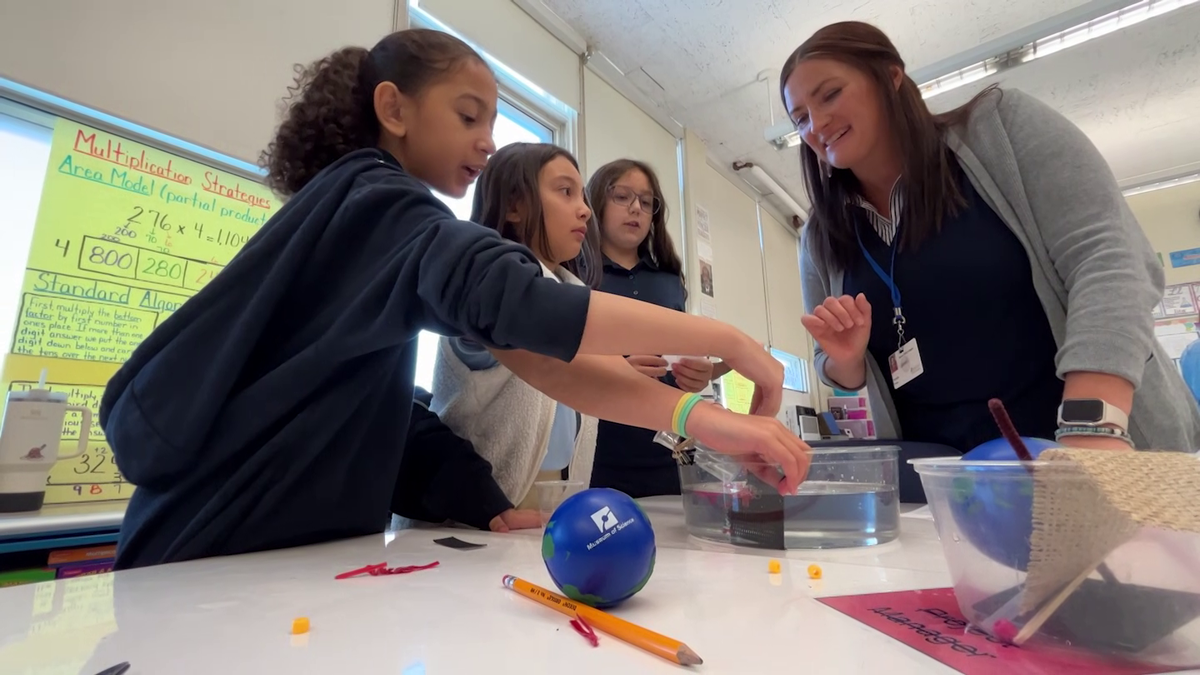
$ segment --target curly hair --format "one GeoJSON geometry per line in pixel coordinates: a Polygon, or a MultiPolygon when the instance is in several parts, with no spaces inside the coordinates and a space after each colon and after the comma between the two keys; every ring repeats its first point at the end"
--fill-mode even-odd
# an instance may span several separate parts
{"type": "Polygon", "coordinates": [[[405,95],[418,96],[429,86],[468,60],[484,63],[479,54],[461,40],[443,32],[425,29],[409,29],[387,35],[369,51],[360,47],[343,48],[307,66],[297,65],[295,80],[283,102],[283,118],[272,141],[260,156],[260,163],[268,172],[266,182],[275,192],[286,197],[299,191],[324,169],[348,153],[377,145],[380,126],[374,110],[374,93],[379,84],[390,81],[405,95]]]}

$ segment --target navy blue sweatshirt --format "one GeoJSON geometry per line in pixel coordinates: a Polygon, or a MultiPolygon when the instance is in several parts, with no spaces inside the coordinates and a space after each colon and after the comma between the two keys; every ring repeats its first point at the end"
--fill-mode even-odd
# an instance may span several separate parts
{"type": "Polygon", "coordinates": [[[432,395],[423,389],[416,388],[405,450],[393,494],[391,507],[392,513],[416,520],[435,523],[451,521],[487,530],[491,520],[513,506],[494,479],[492,464],[478,454],[471,442],[458,436],[430,409],[432,395]]]}
{"type": "Polygon", "coordinates": [[[385,527],[402,457],[412,404],[418,332],[423,328],[449,336],[465,336],[501,349],[520,348],[563,360],[573,359],[581,340],[589,302],[589,290],[541,278],[541,267],[528,249],[501,238],[495,231],[455,219],[449,210],[387,153],[374,149],[354,152],[329,167],[290,200],[240,251],[225,270],[149,335],[109,383],[101,404],[100,420],[120,470],[137,489],[129,504],[121,532],[116,567],[121,568],[301,545],[379,532],[385,527]]]}

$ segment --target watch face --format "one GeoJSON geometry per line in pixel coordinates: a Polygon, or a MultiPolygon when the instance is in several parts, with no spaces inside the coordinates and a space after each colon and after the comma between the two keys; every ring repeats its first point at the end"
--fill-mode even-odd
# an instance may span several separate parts
{"type": "Polygon", "coordinates": [[[1068,400],[1063,402],[1061,415],[1063,420],[1070,423],[1100,423],[1104,416],[1104,405],[1103,401],[1092,399],[1068,400]]]}

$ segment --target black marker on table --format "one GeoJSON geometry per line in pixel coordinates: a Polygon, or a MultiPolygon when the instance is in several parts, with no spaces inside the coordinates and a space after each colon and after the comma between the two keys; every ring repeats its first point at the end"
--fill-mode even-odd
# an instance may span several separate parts
{"type": "Polygon", "coordinates": [[[96,675],[123,675],[131,666],[129,662],[123,662],[121,663],[106,669],[96,675]]]}

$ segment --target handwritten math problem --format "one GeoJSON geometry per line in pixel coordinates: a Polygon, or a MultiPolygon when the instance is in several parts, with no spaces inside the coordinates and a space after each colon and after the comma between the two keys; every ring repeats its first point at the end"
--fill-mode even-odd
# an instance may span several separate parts
{"type": "Polygon", "coordinates": [[[177,287],[192,291],[198,291],[214,278],[224,265],[191,259],[169,253],[149,250],[135,246],[99,238],[84,236],[78,257],[78,267],[80,271],[177,287]]]}
{"type": "MultiPolygon", "coordinates": [[[[84,125],[59,118],[54,129],[49,159],[25,274],[19,314],[8,356],[29,368],[46,367],[53,382],[65,382],[72,403],[98,410],[98,401],[109,376],[154,329],[214,280],[278,208],[278,199],[260,183],[84,125]]],[[[47,503],[64,503],[128,498],[133,489],[119,473],[98,424],[93,425],[88,454],[56,464],[49,477],[47,503]]],[[[80,418],[69,413],[63,429],[64,444],[78,438],[80,418]]],[[[31,387],[31,380],[12,378],[6,365],[3,387],[31,387]]]]}
{"type": "Polygon", "coordinates": [[[78,457],[57,462],[51,471],[47,481],[46,504],[54,504],[118,500],[129,499],[135,488],[124,480],[106,443],[92,443],[87,452],[78,457]]]}

